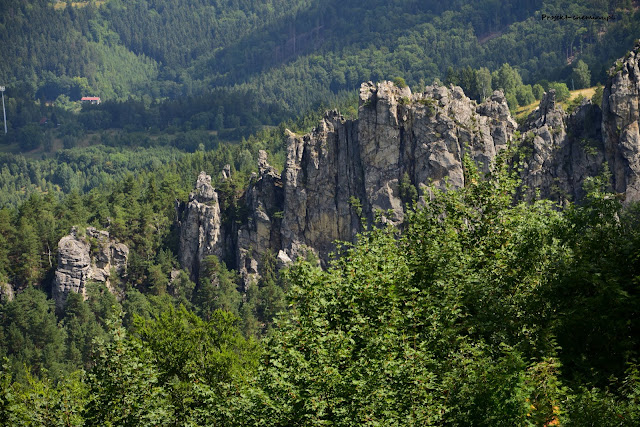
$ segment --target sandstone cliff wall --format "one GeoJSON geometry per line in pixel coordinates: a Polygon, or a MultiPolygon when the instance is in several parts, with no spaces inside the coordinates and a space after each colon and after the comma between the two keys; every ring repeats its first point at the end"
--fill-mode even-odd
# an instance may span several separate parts
{"type": "Polygon", "coordinates": [[[364,83],[360,90],[359,119],[346,121],[337,111],[329,111],[316,128],[306,135],[288,134],[286,163],[281,175],[269,165],[265,153],[260,153],[259,172],[246,191],[245,201],[249,214],[246,223],[234,228],[232,236],[222,237],[216,193],[204,171],[200,176],[192,199],[180,207],[180,263],[197,278],[199,263],[207,253],[234,260],[247,286],[259,276],[263,259],[267,252],[275,254],[282,265],[311,251],[325,264],[337,240],[351,241],[360,230],[362,217],[371,223],[380,211],[382,222],[401,223],[404,216],[401,185],[409,185],[419,190],[427,186],[458,188],[465,185],[463,158],[466,152],[482,170],[488,171],[497,153],[516,137],[521,145],[521,161],[524,198],[545,197],[561,202],[578,201],[584,196],[584,179],[602,173],[606,162],[612,174],[612,188],[630,200],[640,200],[640,139],[638,127],[640,83],[640,45],[617,64],[605,89],[602,108],[586,101],[569,115],[556,102],[553,90],[546,94],[537,109],[519,129],[511,116],[504,96],[497,90],[481,105],[467,98],[459,87],[430,86],[420,93],[397,87],[390,82],[364,83]]]}
{"type": "Polygon", "coordinates": [[[498,152],[512,139],[516,126],[509,113],[505,98],[498,91],[480,105],[466,97],[460,88],[428,87],[424,93],[412,94],[409,88],[399,88],[388,82],[363,84],[360,91],[359,119],[355,121],[346,120],[336,111],[329,112],[311,133],[301,136],[290,133],[287,142],[287,157],[285,167],[281,175],[268,164],[265,152],[260,153],[258,174],[247,189],[244,198],[249,213],[247,222],[236,228],[232,244],[223,238],[216,192],[211,186],[211,179],[203,171],[198,178],[195,191],[188,202],[178,205],[180,233],[180,263],[196,279],[203,256],[213,254],[225,259],[235,250],[236,267],[245,279],[246,286],[258,277],[265,254],[271,251],[282,265],[311,251],[324,263],[334,249],[335,240],[351,241],[361,228],[361,216],[371,222],[378,212],[383,212],[382,220],[397,223],[403,221],[404,211],[400,183],[408,178],[409,184],[417,188],[431,185],[456,188],[464,185],[463,156],[466,151],[485,171],[498,152]]]}

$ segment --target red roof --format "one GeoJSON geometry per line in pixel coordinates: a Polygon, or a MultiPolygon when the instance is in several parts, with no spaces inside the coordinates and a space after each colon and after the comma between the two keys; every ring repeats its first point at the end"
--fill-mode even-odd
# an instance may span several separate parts
{"type": "Polygon", "coordinates": [[[99,101],[100,99],[100,97],[82,97],[81,100],[84,101],[99,101]]]}

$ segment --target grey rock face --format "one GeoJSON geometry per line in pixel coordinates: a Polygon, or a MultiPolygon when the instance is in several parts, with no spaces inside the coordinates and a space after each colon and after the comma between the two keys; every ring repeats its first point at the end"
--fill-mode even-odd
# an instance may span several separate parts
{"type": "Polygon", "coordinates": [[[349,202],[350,197],[360,198],[364,196],[363,175],[357,142],[357,130],[353,122],[347,121],[336,111],[327,113],[319,125],[311,133],[302,137],[290,134],[288,140],[287,160],[283,174],[284,188],[284,202],[281,232],[282,238],[282,248],[292,260],[300,255],[304,256],[308,250],[312,250],[325,260],[332,248],[335,239],[351,240],[357,230],[359,221],[349,202]]]}
{"type": "Polygon", "coordinates": [[[196,181],[195,192],[190,195],[189,203],[178,203],[177,210],[180,231],[179,238],[179,260],[182,267],[186,269],[194,280],[199,276],[202,260],[209,255],[215,255],[221,258],[224,254],[224,240],[221,225],[221,217],[217,194],[211,183],[211,177],[202,171],[196,181]]]}
{"type": "MultiPolygon", "coordinates": [[[[178,206],[180,233],[180,262],[196,279],[202,258],[210,253],[221,257],[235,250],[236,267],[244,279],[245,287],[259,277],[264,257],[269,252],[277,255],[276,262],[279,268],[312,251],[324,264],[335,247],[335,240],[352,241],[361,228],[362,220],[373,222],[381,211],[381,221],[399,223],[404,217],[404,205],[400,192],[400,182],[417,187],[432,185],[457,188],[464,185],[463,157],[466,152],[487,172],[491,161],[513,136],[516,126],[510,115],[504,96],[498,91],[480,105],[466,97],[460,88],[428,87],[424,93],[412,94],[409,88],[399,88],[389,82],[363,84],[360,91],[359,120],[346,120],[336,111],[330,111],[310,134],[300,136],[289,132],[286,164],[281,176],[270,166],[263,151],[258,156],[259,170],[243,197],[248,214],[246,222],[236,228],[235,240],[224,243],[220,223],[220,209],[209,177],[203,171],[198,178],[196,189],[189,202],[178,206]]],[[[228,179],[229,171],[223,171],[222,179],[228,179]]]]}
{"type": "Polygon", "coordinates": [[[525,186],[524,197],[530,199],[537,197],[536,192],[540,197],[556,200],[562,202],[578,200],[584,196],[583,183],[586,178],[601,173],[604,159],[604,152],[600,128],[600,108],[585,100],[572,115],[565,113],[555,100],[555,91],[551,90],[543,96],[538,109],[531,114],[522,129],[523,146],[527,155],[521,160],[523,168],[521,177],[525,186]]]}
{"type": "Polygon", "coordinates": [[[267,163],[267,152],[260,150],[259,155],[259,173],[250,184],[245,194],[245,202],[249,215],[246,223],[239,227],[237,234],[237,268],[245,283],[245,289],[254,281],[258,279],[263,261],[269,250],[276,254],[281,245],[280,226],[282,216],[283,196],[283,186],[280,174],[267,163]]]}
{"type": "Polygon", "coordinates": [[[13,300],[14,298],[14,291],[12,285],[8,283],[4,283],[0,282],[0,303],[9,302],[13,300]]]}
{"type": "MultiPolygon", "coordinates": [[[[412,93],[409,88],[398,88],[389,82],[369,83],[360,86],[359,120],[346,120],[336,111],[328,112],[316,128],[306,135],[288,134],[286,163],[281,175],[270,166],[263,151],[258,156],[259,170],[243,196],[248,215],[244,223],[233,227],[231,235],[223,239],[216,194],[207,175],[201,173],[190,201],[179,208],[181,264],[193,274],[206,254],[235,254],[236,268],[241,272],[246,286],[259,277],[264,257],[268,252],[276,254],[276,263],[280,269],[311,250],[324,265],[335,247],[335,240],[353,241],[363,221],[370,223],[379,220],[396,224],[404,219],[403,191],[408,185],[418,189],[433,185],[438,188],[459,188],[465,185],[464,156],[468,155],[482,171],[488,172],[495,157],[515,136],[517,125],[512,118],[502,92],[496,91],[480,105],[467,98],[459,87],[428,86],[423,93],[412,93]]],[[[523,167],[523,198],[530,199],[539,196],[560,201],[579,200],[584,196],[583,183],[589,177],[601,174],[605,160],[612,171],[614,189],[626,193],[627,200],[640,200],[640,137],[638,124],[640,87],[639,45],[617,67],[604,92],[602,109],[586,101],[569,115],[557,104],[553,90],[545,95],[538,108],[520,128],[524,153],[519,160],[523,167]]],[[[222,171],[222,179],[229,179],[230,169],[222,171]]]]}
{"type": "Polygon", "coordinates": [[[217,201],[217,194],[211,184],[211,177],[204,172],[200,172],[195,187],[195,193],[192,194],[192,199],[196,199],[201,202],[204,203],[212,201],[217,201]]]}
{"type": "Polygon", "coordinates": [[[430,86],[424,92],[412,95],[407,88],[399,89],[386,82],[376,86],[369,84],[361,86],[361,101],[359,125],[359,144],[361,148],[361,158],[364,165],[365,186],[370,211],[393,209],[396,219],[402,220],[402,205],[399,199],[398,188],[399,180],[407,173],[413,185],[419,187],[432,184],[440,188],[450,187],[458,188],[464,185],[463,157],[466,152],[486,171],[496,154],[512,137],[517,124],[511,119],[505,99],[501,92],[497,92],[480,106],[465,96],[459,87],[450,88],[430,86]]]}
{"type": "Polygon", "coordinates": [[[611,170],[614,190],[619,193],[626,193],[626,201],[640,200],[640,132],[639,128],[640,72],[639,64],[640,58],[640,44],[636,44],[631,52],[626,56],[618,61],[610,71],[611,76],[608,81],[603,93],[602,122],[605,156],[611,170]]]}
{"type": "Polygon", "coordinates": [[[99,231],[92,227],[86,228],[86,236],[80,237],[74,227],[69,235],[63,237],[58,244],[58,266],[55,273],[55,277],[52,290],[53,298],[58,309],[63,307],[69,292],[75,292],[86,296],[86,284],[91,280],[103,282],[113,291],[110,285],[111,271],[115,270],[116,274],[123,275],[126,271],[126,267],[129,250],[127,246],[110,239],[109,233],[105,231],[99,231]],[[92,247],[95,251],[92,257],[92,247]]]}
{"type": "Polygon", "coordinates": [[[335,111],[329,112],[311,133],[302,137],[291,134],[288,141],[287,162],[283,173],[285,190],[284,215],[282,226],[282,248],[288,257],[295,259],[307,248],[312,248],[324,262],[334,247],[334,240],[352,240],[360,228],[360,218],[352,203],[356,198],[366,219],[373,222],[377,212],[383,212],[382,220],[394,223],[402,222],[404,214],[399,185],[406,175],[414,187],[433,185],[443,188],[449,185],[454,188],[464,186],[463,156],[466,152],[486,171],[497,152],[512,138],[517,124],[511,119],[505,97],[498,91],[481,106],[466,97],[460,88],[428,87],[424,93],[412,94],[409,88],[398,88],[389,82],[361,85],[358,121],[348,121],[335,111]]]}

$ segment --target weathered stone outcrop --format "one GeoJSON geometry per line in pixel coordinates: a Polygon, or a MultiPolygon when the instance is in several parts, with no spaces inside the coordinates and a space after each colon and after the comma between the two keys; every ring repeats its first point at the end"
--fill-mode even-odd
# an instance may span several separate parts
{"type": "Polygon", "coordinates": [[[523,158],[519,159],[522,163],[523,169],[521,175],[524,186],[524,198],[531,199],[538,196],[563,202],[580,200],[584,195],[583,184],[586,178],[597,175],[602,172],[604,156],[600,125],[601,110],[586,99],[572,114],[567,114],[555,101],[555,91],[551,90],[543,96],[539,108],[531,114],[521,130],[523,139],[523,158]]]}
{"type": "Polygon", "coordinates": [[[639,108],[640,96],[640,43],[636,43],[632,51],[618,61],[610,71],[610,77],[603,93],[602,120],[602,125],[605,154],[605,158],[612,173],[613,187],[616,192],[626,194],[626,200],[640,200],[640,137],[639,120],[640,112],[639,108]]]}
{"type": "MultiPolygon", "coordinates": [[[[281,175],[268,165],[265,152],[259,154],[259,173],[252,180],[242,199],[247,213],[243,224],[221,227],[217,196],[206,173],[201,173],[190,201],[179,208],[181,265],[197,277],[203,256],[213,254],[233,262],[244,278],[246,287],[259,277],[264,257],[271,251],[280,267],[311,251],[325,264],[336,240],[353,241],[363,221],[402,223],[407,195],[431,185],[441,189],[465,186],[465,153],[484,171],[488,172],[495,157],[515,137],[517,126],[511,116],[504,95],[497,90],[480,105],[467,98],[459,87],[428,86],[422,93],[412,93],[408,87],[399,88],[390,82],[370,83],[361,85],[358,120],[346,120],[336,111],[329,111],[316,128],[306,135],[288,134],[286,163],[281,175]],[[230,230],[224,240],[222,229],[230,230]]],[[[561,201],[579,201],[584,195],[583,184],[587,178],[602,173],[606,160],[613,175],[612,187],[630,200],[640,200],[640,139],[638,123],[640,86],[639,45],[617,65],[604,92],[602,109],[585,100],[572,114],[565,113],[556,101],[554,91],[545,94],[538,108],[520,128],[522,146],[517,159],[522,164],[523,198],[530,199],[540,196],[561,201]]],[[[224,168],[221,179],[230,179],[230,168],[224,168]]]]}
{"type": "Polygon", "coordinates": [[[125,274],[129,251],[128,247],[111,239],[108,232],[97,230],[92,227],[88,227],[83,235],[79,234],[78,230],[74,227],[69,235],[63,237],[58,244],[58,266],[56,270],[52,290],[52,295],[58,309],[63,307],[69,292],[75,292],[86,296],[86,286],[89,281],[95,281],[104,282],[110,290],[114,291],[111,287],[111,277],[112,271],[119,275],[125,274]]]}
{"type": "Polygon", "coordinates": [[[464,185],[463,157],[467,152],[484,170],[488,170],[490,164],[498,151],[506,146],[515,131],[516,124],[509,115],[506,101],[501,92],[496,92],[484,103],[480,105],[466,97],[459,87],[428,86],[423,93],[411,94],[408,88],[399,89],[386,82],[375,85],[369,84],[361,86],[361,101],[358,137],[365,177],[364,182],[369,211],[393,209],[396,219],[402,220],[402,206],[398,190],[399,181],[407,174],[412,184],[418,188],[432,184],[440,188],[450,187],[458,188],[464,185]]]}
{"type": "Polygon", "coordinates": [[[537,190],[541,197],[562,201],[566,200],[579,201],[584,195],[583,183],[586,179],[603,173],[606,163],[611,175],[611,188],[624,197],[627,202],[640,200],[640,135],[639,131],[640,69],[640,44],[636,44],[633,50],[624,58],[620,59],[610,71],[610,77],[603,91],[602,107],[593,105],[587,99],[571,114],[565,113],[555,102],[555,95],[552,90],[543,98],[537,111],[533,113],[521,130],[524,140],[523,145],[531,151],[524,156],[523,182],[527,187],[526,194],[530,199],[537,190]]]}
{"type": "Polygon", "coordinates": [[[217,194],[211,183],[211,177],[204,172],[201,172],[196,182],[195,191],[190,194],[189,203],[177,203],[177,215],[179,223],[179,259],[181,266],[187,270],[193,279],[197,279],[200,273],[201,263],[206,256],[215,255],[222,259],[225,251],[224,244],[224,238],[221,226],[221,213],[217,194]]]}
{"type": "Polygon", "coordinates": [[[248,213],[247,222],[239,227],[237,234],[237,268],[244,280],[246,288],[250,283],[258,278],[264,258],[269,251],[274,251],[274,256],[281,246],[280,225],[283,213],[283,186],[280,174],[267,163],[267,153],[261,150],[259,154],[259,173],[252,180],[244,196],[244,200],[248,213]]]}
{"type": "Polygon", "coordinates": [[[8,302],[13,300],[14,296],[14,290],[12,284],[0,282],[0,303],[8,302]]]}
{"type": "Polygon", "coordinates": [[[313,251],[324,260],[333,248],[333,243],[336,239],[351,240],[358,229],[359,220],[350,203],[351,196],[359,199],[364,197],[363,174],[357,142],[357,129],[352,121],[346,121],[336,110],[327,114],[318,126],[309,134],[302,137],[290,134],[288,139],[287,160],[283,174],[284,192],[283,218],[281,227],[282,241],[282,249],[288,258],[294,259],[300,255],[304,256],[309,249],[313,251]]]}
{"type": "MultiPolygon", "coordinates": [[[[389,82],[363,84],[360,91],[359,120],[346,120],[336,111],[328,112],[318,126],[309,134],[302,136],[289,133],[286,164],[281,176],[269,165],[264,152],[259,153],[259,174],[254,177],[244,196],[244,205],[248,213],[246,222],[236,228],[235,241],[223,240],[217,196],[206,173],[201,173],[189,202],[178,206],[180,233],[180,263],[197,279],[200,263],[205,256],[211,254],[227,259],[230,252],[235,251],[236,268],[243,275],[245,286],[259,277],[263,260],[268,251],[274,254],[278,265],[283,266],[311,250],[324,264],[334,249],[335,240],[352,241],[361,228],[362,220],[373,222],[380,211],[384,222],[400,223],[404,216],[401,184],[419,187],[431,185],[456,188],[464,185],[463,157],[466,152],[486,171],[492,160],[513,136],[517,124],[511,118],[504,96],[498,91],[480,105],[466,97],[460,88],[431,86],[422,93],[412,94],[409,88],[399,88],[389,82]]],[[[221,179],[229,179],[229,170],[223,170],[221,179]]]]}
{"type": "Polygon", "coordinates": [[[304,137],[290,135],[284,177],[285,197],[282,233],[283,249],[290,258],[300,256],[301,249],[312,248],[324,262],[333,249],[335,240],[352,240],[360,227],[360,213],[352,205],[355,200],[367,221],[373,221],[378,211],[383,213],[383,221],[400,222],[404,215],[400,184],[406,177],[414,187],[432,185],[442,188],[448,185],[454,188],[464,185],[463,156],[466,151],[484,169],[488,170],[491,161],[513,136],[517,124],[511,119],[505,99],[499,91],[480,105],[466,97],[460,88],[428,87],[424,93],[412,94],[409,88],[398,88],[389,82],[365,83],[360,90],[359,120],[355,121],[344,120],[336,111],[328,112],[317,128],[304,137]]]}

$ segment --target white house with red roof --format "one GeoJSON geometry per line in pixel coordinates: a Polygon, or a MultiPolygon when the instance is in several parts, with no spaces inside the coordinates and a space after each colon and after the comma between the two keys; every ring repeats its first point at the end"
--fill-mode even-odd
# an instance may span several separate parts
{"type": "Polygon", "coordinates": [[[92,105],[96,105],[100,104],[100,97],[82,97],[81,100],[83,102],[88,102],[92,104],[92,105]]]}

